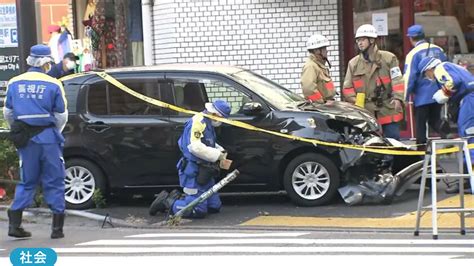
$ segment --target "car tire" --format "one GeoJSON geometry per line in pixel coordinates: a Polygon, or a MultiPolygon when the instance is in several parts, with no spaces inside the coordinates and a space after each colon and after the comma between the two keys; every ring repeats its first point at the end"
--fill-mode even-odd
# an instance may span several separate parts
{"type": "Polygon", "coordinates": [[[340,176],[339,171],[332,160],[320,154],[312,153],[305,153],[294,158],[287,166],[284,173],[284,187],[288,195],[294,203],[300,206],[316,206],[325,204],[332,200],[336,193],[340,183],[340,176]]]}
{"type": "Polygon", "coordinates": [[[88,160],[80,159],[68,159],[65,164],[66,172],[65,183],[66,187],[65,192],[66,208],[71,209],[80,210],[93,208],[95,206],[93,194],[96,189],[98,189],[105,195],[106,182],[103,173],[98,166],[88,160]]]}

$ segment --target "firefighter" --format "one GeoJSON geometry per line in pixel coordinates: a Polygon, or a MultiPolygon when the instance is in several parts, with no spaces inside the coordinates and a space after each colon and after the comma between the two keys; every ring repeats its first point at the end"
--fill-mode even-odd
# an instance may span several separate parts
{"type": "Polygon", "coordinates": [[[63,230],[65,203],[64,193],[65,189],[65,170],[62,149],[64,139],[61,133],[67,121],[68,115],[64,90],[61,82],[45,74],[49,69],[53,60],[51,56],[51,49],[47,46],[39,44],[31,47],[27,62],[30,67],[27,72],[11,79],[8,83],[4,109],[4,116],[11,130],[10,136],[18,150],[20,165],[20,173],[21,181],[16,187],[14,199],[8,211],[9,223],[8,235],[16,238],[31,237],[31,233],[24,230],[21,226],[23,210],[31,205],[35,195],[37,185],[41,183],[45,200],[53,213],[51,238],[64,238],[63,230]]]}
{"type": "Polygon", "coordinates": [[[358,106],[366,109],[372,113],[382,127],[384,136],[390,138],[399,139],[400,135],[399,122],[403,120],[404,92],[405,92],[403,78],[396,56],[390,52],[379,50],[376,44],[377,34],[376,30],[371,24],[366,24],[361,26],[357,29],[355,37],[360,53],[349,61],[348,67],[343,86],[343,99],[358,106]]]}
{"type": "MultiPolygon", "coordinates": [[[[229,160],[226,159],[227,153],[221,146],[216,143],[216,134],[214,128],[220,126],[221,122],[215,121],[203,116],[200,112],[191,118],[185,125],[184,131],[178,141],[179,148],[183,154],[177,165],[180,184],[186,197],[182,198],[179,192],[173,191],[169,194],[165,191],[161,192],[150,206],[149,212],[152,216],[159,211],[163,212],[169,209],[172,215],[182,209],[209,189],[215,184],[215,180],[220,174],[219,167],[226,169],[230,168],[229,160]]],[[[221,203],[218,193],[214,193],[210,198],[194,207],[193,209],[183,215],[183,217],[194,218],[202,218],[208,213],[216,213],[220,211],[221,203]]],[[[224,100],[217,100],[212,103],[206,103],[204,112],[212,115],[226,118],[230,115],[231,109],[230,105],[224,100]]]]}
{"type": "Polygon", "coordinates": [[[301,83],[304,96],[308,100],[319,103],[323,103],[327,101],[331,101],[334,99],[335,93],[334,85],[329,73],[329,69],[326,65],[326,61],[330,68],[330,64],[327,58],[327,48],[329,45],[329,40],[321,34],[315,34],[308,38],[307,43],[307,48],[309,55],[303,67],[301,77],[301,83]]]}
{"type": "MultiPolygon", "coordinates": [[[[438,84],[439,88],[434,94],[433,98],[437,103],[442,104],[450,102],[450,104],[459,105],[458,115],[453,115],[457,117],[458,133],[460,137],[465,137],[474,135],[474,75],[461,66],[450,62],[441,62],[438,58],[428,57],[421,60],[418,66],[421,73],[433,82],[438,84]]],[[[446,193],[457,193],[459,190],[459,182],[449,182],[446,193]]],[[[471,162],[474,157],[474,149],[470,149],[471,162]]],[[[468,143],[474,143],[474,138],[469,138],[468,143]]]]}
{"type": "MultiPolygon", "coordinates": [[[[411,94],[414,100],[416,144],[426,144],[426,122],[435,130],[440,134],[441,116],[441,105],[436,102],[433,98],[434,93],[438,90],[436,84],[426,79],[418,70],[418,65],[421,60],[426,57],[435,57],[445,62],[447,58],[442,48],[425,40],[425,34],[422,25],[413,25],[408,28],[407,34],[411,43],[414,47],[408,54],[405,59],[404,78],[406,89],[406,101],[411,94]]],[[[424,145],[419,148],[425,149],[424,145]]]]}

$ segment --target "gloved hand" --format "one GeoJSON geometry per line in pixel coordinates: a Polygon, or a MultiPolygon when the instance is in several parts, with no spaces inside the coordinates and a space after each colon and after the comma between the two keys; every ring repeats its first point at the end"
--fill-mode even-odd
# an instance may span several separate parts
{"type": "Polygon", "coordinates": [[[218,161],[221,161],[226,159],[227,157],[227,153],[228,152],[225,151],[221,152],[221,153],[218,158],[218,161]]]}
{"type": "Polygon", "coordinates": [[[432,98],[438,103],[440,104],[444,104],[444,103],[448,102],[449,98],[445,93],[444,91],[440,89],[434,94],[432,98]]]}
{"type": "Polygon", "coordinates": [[[403,110],[402,101],[398,99],[393,99],[391,102],[391,104],[393,104],[396,111],[399,112],[403,112],[403,110]]]}

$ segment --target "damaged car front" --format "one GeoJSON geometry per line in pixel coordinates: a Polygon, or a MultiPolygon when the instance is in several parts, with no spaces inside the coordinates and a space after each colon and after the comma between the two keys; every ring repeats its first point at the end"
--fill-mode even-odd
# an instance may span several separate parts
{"type": "MultiPolygon", "coordinates": [[[[343,147],[337,147],[298,141],[281,149],[284,155],[291,154],[290,158],[282,158],[281,165],[282,175],[284,187],[291,199],[299,205],[310,206],[325,204],[337,194],[336,189],[345,200],[348,192],[340,189],[348,186],[364,184],[378,186],[374,189],[385,190],[376,192],[383,196],[379,201],[387,201],[394,193],[386,190],[394,190],[398,184],[397,178],[393,176],[393,170],[398,171],[400,166],[394,164],[396,156],[375,153],[343,147]],[[337,176],[330,170],[333,166],[337,168],[337,176]],[[313,146],[310,150],[301,147],[313,146]],[[323,160],[322,155],[331,162],[323,160]],[[333,188],[336,183],[338,188],[333,188]]],[[[384,138],[381,134],[381,130],[376,120],[368,111],[347,103],[338,101],[333,101],[322,104],[313,103],[271,81],[250,72],[233,74],[237,81],[244,83],[273,106],[273,111],[266,113],[264,120],[272,121],[264,124],[273,124],[278,131],[289,135],[331,143],[364,146],[373,146],[396,147],[402,149],[406,149],[403,144],[395,140],[384,138]]],[[[362,202],[349,202],[355,204],[362,202]]]]}

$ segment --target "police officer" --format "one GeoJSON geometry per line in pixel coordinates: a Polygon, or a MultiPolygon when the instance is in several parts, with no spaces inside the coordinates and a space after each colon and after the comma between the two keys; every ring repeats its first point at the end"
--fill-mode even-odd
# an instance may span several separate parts
{"type": "Polygon", "coordinates": [[[403,120],[404,90],[403,76],[399,67],[399,63],[395,55],[387,51],[379,50],[376,44],[377,34],[376,30],[371,24],[366,24],[361,26],[357,29],[355,37],[360,53],[349,61],[348,67],[345,78],[342,91],[344,100],[357,105],[370,111],[377,119],[382,126],[384,136],[396,139],[399,139],[400,135],[399,122],[403,120]]]}
{"type": "Polygon", "coordinates": [[[41,44],[31,47],[27,62],[30,67],[27,72],[9,80],[5,99],[4,112],[5,119],[12,130],[23,125],[27,129],[20,131],[28,136],[31,132],[36,131],[23,147],[18,148],[21,181],[16,187],[14,199],[8,211],[9,223],[8,235],[17,238],[30,237],[31,233],[24,230],[21,226],[23,210],[31,205],[35,194],[37,185],[41,183],[45,200],[53,214],[51,238],[60,238],[64,237],[63,231],[65,202],[64,194],[65,188],[64,180],[65,174],[64,162],[62,156],[62,147],[64,139],[61,133],[67,121],[67,109],[63,86],[58,80],[45,74],[49,70],[52,60],[50,47],[41,44]]]}
{"type": "Polygon", "coordinates": [[[326,62],[331,66],[327,58],[327,48],[329,45],[329,40],[321,34],[315,34],[308,38],[306,45],[309,53],[309,56],[304,64],[301,76],[301,82],[303,93],[305,98],[314,102],[322,103],[334,99],[335,91],[333,82],[330,76],[328,67],[326,66],[326,62]]]}
{"type": "MultiPolygon", "coordinates": [[[[433,98],[434,93],[438,90],[436,84],[426,79],[420,72],[418,65],[421,60],[426,57],[434,57],[446,62],[447,58],[442,48],[436,45],[425,41],[425,34],[422,25],[413,25],[408,28],[407,34],[411,43],[415,47],[407,54],[405,61],[404,77],[406,89],[406,101],[410,95],[413,95],[414,101],[416,140],[417,144],[426,144],[426,123],[428,122],[431,127],[438,132],[440,132],[439,128],[441,123],[440,117],[441,107],[433,98]]],[[[420,145],[420,148],[426,148],[420,145]]]]}
{"type": "MultiPolygon", "coordinates": [[[[183,156],[179,161],[177,165],[180,184],[185,195],[184,199],[180,199],[180,194],[174,190],[169,195],[166,191],[162,191],[157,197],[152,204],[149,211],[152,216],[159,211],[165,211],[170,208],[172,214],[177,212],[209,189],[215,184],[215,180],[219,175],[219,167],[227,168],[230,166],[226,158],[227,154],[223,148],[216,143],[216,134],[214,128],[220,126],[221,122],[215,121],[203,116],[202,113],[198,113],[186,122],[183,133],[179,139],[178,144],[183,156]]],[[[221,201],[218,194],[216,193],[205,201],[196,206],[182,217],[195,218],[202,218],[208,213],[215,213],[220,211],[221,205],[221,201]]],[[[231,109],[230,105],[224,100],[217,100],[212,103],[205,103],[205,113],[226,118],[230,115],[231,109]]]]}
{"type": "MultiPolygon", "coordinates": [[[[433,98],[437,103],[442,104],[450,101],[450,104],[460,104],[457,121],[458,129],[458,133],[460,137],[465,137],[474,134],[474,75],[461,66],[448,62],[441,62],[438,58],[428,57],[422,59],[419,64],[418,67],[427,78],[433,82],[437,83],[440,89],[439,89],[434,93],[433,98]]],[[[448,183],[447,193],[456,193],[459,191],[458,182],[448,183]]],[[[472,148],[470,151],[471,161],[474,157],[474,151],[472,148]]],[[[474,139],[470,138],[467,142],[474,143],[474,139]]]]}
{"type": "Polygon", "coordinates": [[[65,54],[62,61],[57,64],[53,65],[50,70],[46,73],[50,76],[58,79],[65,76],[70,75],[75,73],[76,63],[77,60],[79,60],[79,57],[70,52],[65,54]]]}

